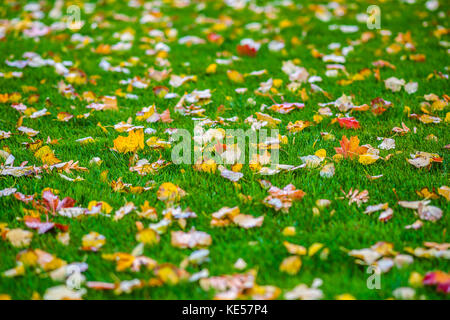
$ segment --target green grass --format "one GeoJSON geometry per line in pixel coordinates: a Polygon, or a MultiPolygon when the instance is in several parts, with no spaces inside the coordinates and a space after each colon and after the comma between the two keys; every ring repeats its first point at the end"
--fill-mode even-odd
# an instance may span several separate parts
{"type": "MultiPolygon", "coordinates": [[[[379,96],[393,103],[393,107],[378,117],[369,112],[353,113],[362,126],[356,131],[341,128],[328,119],[289,138],[280,155],[280,163],[301,165],[300,158],[323,148],[329,157],[333,156],[342,136],[357,135],[363,144],[379,145],[378,137],[393,137],[392,128],[404,122],[411,129],[417,126],[417,132],[395,137],[397,154],[388,161],[380,160],[368,167],[350,159],[335,163],[336,175],[330,179],[321,178],[317,169],[289,172],[263,178],[280,188],[290,183],[306,192],[306,197],[294,204],[288,213],[277,212],[261,204],[267,193],[257,181],[262,177],[245,166],[239,188],[216,174],[195,171],[191,165],[170,165],[155,175],[141,177],[129,170],[129,155],[112,152],[113,142],[120,134],[110,127],[105,134],[96,123],[111,126],[132,117],[134,124],[155,128],[159,137],[168,139],[165,128],[193,128],[192,119],[175,113],[173,109],[177,99],[167,100],[156,97],[151,88],[157,85],[169,86],[168,79],[160,83],[152,82],[148,89],[134,89],[132,93],[139,96],[138,101],[118,97],[119,111],[93,112],[88,119],[73,119],[66,123],[53,120],[59,112],[64,111],[77,115],[88,112],[85,101],[68,99],[59,94],[56,85],[63,77],[55,73],[52,67],[24,68],[22,78],[0,79],[0,93],[21,92],[23,103],[38,110],[46,106],[51,115],[36,119],[24,119],[23,125],[41,131],[35,139],[61,139],[58,144],[50,146],[61,161],[76,160],[89,172],[75,172],[86,180],[73,183],[62,179],[56,174],[43,174],[41,178],[0,176],[0,190],[13,186],[24,194],[40,194],[44,188],[58,189],[61,197],[72,197],[84,208],[91,200],[106,201],[116,210],[129,200],[140,206],[147,200],[156,208],[160,217],[165,204],[157,199],[156,189],[140,194],[115,193],[99,176],[104,171],[109,169],[108,178],[140,186],[153,179],[157,186],[170,181],[189,193],[179,202],[182,207],[190,207],[199,217],[188,220],[186,230],[192,227],[211,234],[210,262],[198,267],[188,267],[187,272],[194,273],[206,267],[212,275],[234,274],[233,263],[242,257],[250,268],[258,269],[257,284],[278,286],[285,293],[301,283],[311,284],[314,278],[322,278],[325,298],[330,299],[347,292],[359,299],[383,299],[391,297],[395,288],[408,286],[410,272],[449,271],[449,260],[414,258],[413,264],[401,270],[395,267],[381,277],[381,290],[369,290],[366,285],[367,275],[365,267],[356,264],[342,249],[363,249],[381,241],[393,242],[396,251],[403,253],[405,247],[422,247],[425,241],[448,243],[449,205],[443,196],[431,203],[444,211],[443,218],[434,223],[426,221],[420,230],[405,230],[404,226],[418,220],[413,211],[396,205],[398,200],[421,200],[415,190],[438,188],[449,183],[449,151],[443,147],[449,143],[450,132],[448,123],[424,124],[404,113],[404,106],[410,106],[411,112],[421,114],[420,105],[425,94],[433,93],[441,97],[448,92],[449,80],[427,76],[435,72],[448,73],[449,53],[438,41],[450,41],[448,35],[438,38],[432,35],[438,26],[448,27],[449,4],[441,0],[439,9],[433,12],[426,10],[424,0],[410,5],[397,1],[380,2],[382,29],[391,31],[393,35],[384,42],[377,30],[373,30],[375,38],[357,47],[347,56],[346,69],[351,76],[364,68],[372,68],[372,62],[381,59],[396,65],[396,70],[385,68],[380,71],[382,80],[392,76],[419,83],[418,91],[410,95],[403,91],[393,93],[371,75],[366,79],[343,87],[335,82],[346,77],[330,78],[325,76],[326,64],[320,59],[313,58],[307,46],[312,45],[322,53],[329,54],[328,44],[338,42],[344,47],[368,31],[366,25],[356,21],[355,15],[365,11],[370,2],[362,1],[344,3],[348,8],[347,14],[326,23],[317,20],[306,2],[302,8],[286,8],[279,5],[279,13],[270,18],[246,9],[237,12],[219,1],[205,2],[205,8],[199,13],[194,5],[176,9],[166,0],[160,10],[178,32],[178,39],[188,34],[206,38],[205,32],[212,24],[197,24],[194,19],[200,15],[215,18],[226,15],[233,19],[233,25],[220,32],[226,40],[220,45],[210,43],[187,47],[175,41],[166,43],[172,48],[168,56],[173,74],[197,75],[199,80],[169,90],[181,94],[197,89],[213,89],[213,103],[206,106],[206,116],[215,120],[217,107],[222,104],[227,108],[222,117],[240,116],[236,127],[249,128],[243,120],[258,111],[261,104],[272,105],[271,99],[253,94],[259,83],[271,78],[284,80],[280,92],[287,102],[301,101],[299,94],[287,91],[288,78],[281,70],[282,62],[298,58],[311,75],[321,76],[324,80],[317,84],[332,96],[330,100],[320,93],[312,93],[308,84],[303,85],[309,96],[304,109],[282,115],[266,111],[283,122],[278,127],[281,134],[288,135],[286,127],[289,121],[302,120],[312,121],[321,103],[332,101],[345,94],[354,96],[355,105],[361,105],[379,96]],[[236,45],[246,37],[257,40],[281,37],[286,41],[286,53],[270,52],[264,44],[255,58],[245,57],[229,66],[218,65],[216,74],[206,75],[206,67],[215,61],[217,52],[228,51],[236,55],[236,45]],[[319,255],[302,258],[303,266],[297,275],[289,275],[279,271],[280,262],[289,255],[283,245],[283,240],[309,247],[318,241],[331,250],[327,260],[321,260],[319,255]],[[239,206],[243,213],[265,217],[263,227],[247,230],[238,227],[214,228],[210,226],[211,214],[225,206],[239,206]],[[410,31],[418,53],[426,55],[425,63],[401,58],[412,53],[404,50],[391,56],[385,51],[398,33],[410,31]],[[148,124],[135,121],[136,112],[154,103],[160,113],[169,107],[174,122],[148,124]],[[444,160],[430,169],[418,169],[407,163],[406,158],[415,151],[438,153],[444,160]],[[388,202],[395,214],[389,222],[379,222],[376,213],[371,216],[363,214],[366,205],[388,202]],[[350,188],[369,191],[370,201],[359,208],[337,198],[350,188]],[[267,68],[268,74],[261,77],[248,77],[243,85],[231,82],[225,74],[228,69],[237,70],[243,74],[267,68]],[[268,34],[246,31],[243,26],[252,22],[261,22],[263,26],[273,28],[268,34]],[[332,205],[316,217],[312,211],[317,199],[332,199],[332,205]],[[347,34],[327,29],[330,24],[359,26],[359,32],[347,34]],[[26,99],[30,93],[22,93],[22,85],[37,87],[39,96],[38,103],[30,104],[26,99]],[[285,18],[294,24],[276,33],[272,30],[285,18]],[[288,226],[296,226],[297,234],[291,237],[283,237],[282,230],[288,226]],[[331,132],[336,136],[336,141],[324,141],[319,134],[324,131],[331,132]],[[90,136],[96,139],[94,144],[81,145],[74,140],[90,136]],[[93,156],[100,157],[104,162],[100,167],[88,165],[93,156]],[[239,193],[252,196],[253,201],[244,204],[239,193]],[[234,88],[247,87],[249,91],[243,95],[236,94],[234,88]],[[294,47],[289,40],[296,35],[302,44],[294,47]],[[370,181],[365,175],[385,175],[381,179],[370,181]],[[246,103],[249,97],[257,101],[256,107],[246,103]],[[438,138],[437,142],[424,139],[431,134],[438,138]],[[311,19],[306,23],[299,23],[300,18],[311,19]]],[[[59,57],[73,62],[90,77],[98,74],[97,84],[74,85],[77,92],[92,91],[98,96],[115,94],[116,89],[127,90],[118,81],[136,76],[145,77],[149,67],[154,66],[155,57],[146,55],[140,39],[152,29],[164,30],[166,26],[159,23],[138,24],[144,10],[128,7],[124,1],[100,1],[92,15],[81,14],[86,24],[78,33],[94,38],[93,43],[79,50],[69,41],[72,30],[56,31],[36,41],[24,38],[21,32],[10,31],[0,43],[0,72],[19,71],[6,65],[5,60],[20,60],[24,52],[33,51],[45,58],[59,57]],[[103,71],[98,65],[104,56],[91,51],[101,43],[116,44],[113,34],[129,27],[136,32],[132,50],[109,54],[113,67],[133,56],[139,58],[137,65],[130,67],[130,75],[103,71]],[[108,28],[91,29],[91,25],[101,13],[110,24],[108,28]],[[112,18],[116,12],[137,18],[137,22],[122,22],[112,18]],[[68,39],[58,40],[54,36],[68,34],[68,39]]],[[[51,217],[54,221],[69,225],[71,240],[67,247],[58,242],[53,231],[40,235],[35,232],[29,248],[45,250],[68,262],[85,261],[90,268],[84,273],[88,281],[107,281],[152,278],[153,272],[116,272],[115,263],[101,259],[101,253],[131,252],[137,244],[135,221],[149,222],[132,213],[116,223],[109,217],[93,216],[71,219],[59,216],[51,217]],[[106,243],[98,253],[80,251],[81,237],[92,230],[106,236],[106,243]]],[[[147,287],[117,297],[111,292],[88,290],[85,299],[212,299],[215,293],[202,290],[198,283],[185,282],[175,286],[147,287]]],[[[47,288],[61,284],[51,280],[47,274],[27,270],[23,276],[12,278],[0,277],[0,292],[16,299],[29,299],[35,291],[43,296],[47,288]]],[[[169,262],[177,265],[194,250],[175,249],[170,243],[170,231],[181,229],[175,222],[155,247],[146,246],[144,254],[160,263],[169,262]]],[[[31,206],[9,197],[0,197],[0,222],[7,223],[9,228],[27,228],[20,219],[31,206]]],[[[10,148],[17,165],[24,161],[40,166],[41,162],[22,143],[31,141],[25,135],[15,134],[0,143],[0,148],[10,148]]],[[[0,130],[17,133],[16,124],[20,114],[9,103],[0,103],[0,130]]],[[[0,241],[0,272],[15,267],[15,256],[23,249],[13,247],[8,241],[0,241]]],[[[27,1],[19,1],[20,7],[4,3],[0,7],[0,19],[24,18],[22,7],[27,1]]],[[[415,292],[430,299],[448,299],[430,287],[420,287],[415,292]]],[[[146,148],[138,153],[139,157],[156,161],[160,153],[146,148]]],[[[52,7],[52,1],[44,1],[46,14],[52,7]]],[[[445,119],[447,108],[434,114],[445,119]]],[[[163,151],[163,158],[170,161],[170,151],[163,151]]],[[[54,22],[46,16],[41,21],[47,24],[54,22]]]]}

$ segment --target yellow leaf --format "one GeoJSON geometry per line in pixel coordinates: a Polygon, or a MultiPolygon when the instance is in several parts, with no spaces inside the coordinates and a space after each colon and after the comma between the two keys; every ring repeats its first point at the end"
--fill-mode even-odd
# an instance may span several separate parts
{"type": "Polygon", "coordinates": [[[431,116],[427,114],[422,114],[424,115],[420,115],[418,119],[423,123],[428,124],[434,123],[438,123],[442,120],[438,117],[431,116]]]}
{"type": "Polygon", "coordinates": [[[416,190],[416,194],[421,197],[427,199],[437,199],[440,197],[437,194],[432,191],[430,193],[430,190],[426,187],[420,190],[416,190]]]}
{"type": "Polygon", "coordinates": [[[210,160],[204,161],[195,165],[194,168],[199,171],[210,173],[215,173],[215,172],[217,168],[217,163],[212,159],[208,159],[210,160]]]}
{"type": "Polygon", "coordinates": [[[143,205],[139,208],[141,208],[141,212],[137,212],[138,216],[139,216],[146,219],[157,220],[157,212],[155,208],[150,206],[148,201],[145,201],[143,205]]]}
{"type": "Polygon", "coordinates": [[[35,152],[34,156],[42,161],[44,164],[51,165],[61,162],[60,160],[55,157],[54,153],[50,148],[49,146],[44,146],[35,152]]]}
{"type": "Polygon", "coordinates": [[[35,291],[32,293],[31,300],[42,300],[42,299],[39,293],[35,291]]]}
{"type": "Polygon", "coordinates": [[[293,22],[291,20],[285,19],[279,22],[279,24],[280,28],[283,29],[289,27],[293,25],[293,22]]]}
{"type": "Polygon", "coordinates": [[[180,188],[172,183],[168,182],[167,183],[163,183],[159,188],[157,192],[157,198],[162,201],[168,201],[170,202],[179,200],[182,197],[186,195],[185,191],[180,188]]]}
{"type": "Polygon", "coordinates": [[[90,144],[88,143],[93,143],[95,142],[94,138],[90,137],[88,137],[81,139],[77,140],[80,144],[85,145],[90,144]]]}
{"type": "Polygon", "coordinates": [[[290,243],[291,242],[284,241],[283,244],[289,253],[297,255],[306,255],[307,253],[307,249],[304,247],[303,246],[290,243]]]}
{"type": "Polygon", "coordinates": [[[326,156],[326,150],[324,149],[320,149],[316,151],[315,154],[318,157],[322,159],[324,159],[326,156]]]}
{"type": "Polygon", "coordinates": [[[131,152],[135,152],[138,150],[144,149],[144,134],[142,129],[138,129],[140,130],[134,130],[130,131],[128,136],[127,137],[121,136],[114,140],[114,147],[116,151],[123,153],[131,152]]]}
{"type": "Polygon", "coordinates": [[[100,211],[106,214],[107,214],[111,213],[112,209],[112,207],[107,203],[103,201],[97,201],[93,200],[95,201],[90,201],[88,205],[88,210],[90,211],[95,207],[99,205],[101,205],[101,209],[100,211]]]}
{"type": "Polygon", "coordinates": [[[375,162],[379,159],[379,156],[378,156],[374,154],[366,153],[359,156],[359,162],[362,164],[367,165],[371,164],[375,162]]]}
{"type": "Polygon", "coordinates": [[[313,121],[318,124],[318,123],[322,122],[323,118],[321,115],[314,115],[313,117],[313,121]]]}
{"type": "Polygon", "coordinates": [[[284,236],[294,236],[296,233],[295,227],[291,226],[287,226],[289,227],[284,228],[282,232],[284,236]]]}
{"type": "Polygon", "coordinates": [[[442,100],[437,100],[432,103],[431,108],[432,111],[442,111],[447,105],[447,103],[442,100]]]}
{"type": "Polygon", "coordinates": [[[100,180],[103,182],[108,182],[108,176],[109,170],[107,170],[103,171],[100,175],[100,180]]]}
{"type": "Polygon", "coordinates": [[[32,250],[28,250],[21,254],[19,260],[23,265],[28,266],[32,266],[30,267],[37,265],[38,257],[34,251],[32,250]]]}
{"type": "Polygon", "coordinates": [[[297,256],[291,256],[284,259],[279,267],[280,271],[287,273],[291,275],[294,275],[298,273],[301,267],[302,263],[301,259],[297,256]]]}
{"type": "Polygon", "coordinates": [[[218,65],[214,63],[212,64],[211,64],[207,67],[206,72],[206,73],[211,74],[217,73],[216,72],[217,66],[218,65]]]}
{"type": "Polygon", "coordinates": [[[157,233],[157,232],[152,229],[148,228],[140,231],[136,234],[136,240],[139,242],[141,242],[148,245],[153,245],[159,243],[160,239],[160,237],[157,233]]]}
{"type": "Polygon", "coordinates": [[[244,78],[242,74],[241,75],[238,71],[232,70],[228,70],[227,73],[228,78],[232,81],[238,83],[242,83],[244,82],[244,78]]]}
{"type": "Polygon", "coordinates": [[[150,148],[155,149],[159,149],[170,148],[171,146],[170,142],[165,141],[155,136],[153,136],[148,139],[147,139],[146,143],[150,148]]]}
{"type": "Polygon", "coordinates": [[[145,109],[141,112],[139,114],[136,118],[137,121],[144,121],[151,117],[153,115],[157,113],[155,104],[147,108],[143,108],[145,109]]]}
{"type": "Polygon", "coordinates": [[[99,122],[98,121],[97,126],[101,128],[101,129],[104,133],[108,134],[108,132],[106,128],[99,122]]]}
{"type": "Polygon", "coordinates": [[[282,83],[283,85],[283,80],[281,79],[274,79],[273,82],[273,86],[277,88],[281,87],[282,83]]]}
{"type": "Polygon", "coordinates": [[[66,122],[73,118],[73,115],[69,113],[65,112],[59,112],[57,115],[57,120],[59,121],[66,122]]]}
{"type": "Polygon", "coordinates": [[[96,232],[90,232],[90,233],[83,236],[82,239],[82,250],[89,251],[98,251],[106,242],[106,238],[102,235],[96,232]]]}
{"type": "Polygon", "coordinates": [[[438,194],[444,197],[448,201],[450,201],[450,188],[447,186],[440,186],[442,187],[438,188],[438,194]]]}
{"type": "Polygon", "coordinates": [[[289,122],[287,126],[289,133],[295,133],[299,132],[308,127],[312,125],[311,124],[309,121],[296,120],[295,123],[289,122]]]}
{"type": "Polygon", "coordinates": [[[450,123],[450,112],[447,112],[446,116],[444,120],[446,123],[450,123]]]}
{"type": "Polygon", "coordinates": [[[280,119],[271,117],[270,115],[259,112],[254,113],[259,121],[265,121],[269,124],[267,125],[272,128],[277,126],[277,125],[281,123],[281,121],[280,119]]]}
{"type": "Polygon", "coordinates": [[[336,154],[332,157],[334,161],[335,162],[337,163],[343,160],[344,158],[342,154],[336,154]]]}
{"type": "Polygon", "coordinates": [[[352,295],[348,293],[346,293],[336,296],[336,300],[356,300],[356,298],[352,295]]]}
{"type": "Polygon", "coordinates": [[[423,277],[420,273],[416,272],[412,272],[410,275],[408,282],[412,287],[419,287],[423,286],[423,277]]]}
{"type": "Polygon", "coordinates": [[[311,245],[308,250],[308,255],[311,256],[312,256],[318,252],[324,245],[320,243],[315,243],[311,245]]]}
{"type": "Polygon", "coordinates": [[[157,276],[165,283],[171,284],[173,285],[178,283],[180,279],[173,267],[169,265],[162,265],[164,266],[158,268],[157,271],[157,276]]]}
{"type": "Polygon", "coordinates": [[[241,163],[237,163],[232,166],[232,171],[236,172],[240,172],[242,169],[243,165],[241,163]]]}

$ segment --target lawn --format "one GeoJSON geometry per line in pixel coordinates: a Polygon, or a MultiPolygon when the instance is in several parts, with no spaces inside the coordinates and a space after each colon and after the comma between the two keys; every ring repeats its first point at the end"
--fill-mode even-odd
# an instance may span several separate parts
{"type": "MultiPolygon", "coordinates": [[[[447,299],[450,291],[448,219],[450,193],[449,184],[449,19],[450,7],[448,1],[377,1],[378,10],[366,12],[373,1],[188,1],[38,1],[34,2],[5,0],[0,6],[0,297],[13,299],[70,298],[97,299],[389,299],[447,299]],[[269,162],[256,157],[221,165],[219,160],[238,151],[223,139],[225,129],[262,130],[280,130],[275,142],[260,141],[262,155],[279,153],[279,161],[269,162]],[[204,157],[199,163],[177,163],[173,155],[177,131],[188,130],[194,154],[194,125],[204,127],[205,150],[212,151],[215,159],[204,157]]],[[[239,151],[248,151],[250,143],[239,151]]]]}

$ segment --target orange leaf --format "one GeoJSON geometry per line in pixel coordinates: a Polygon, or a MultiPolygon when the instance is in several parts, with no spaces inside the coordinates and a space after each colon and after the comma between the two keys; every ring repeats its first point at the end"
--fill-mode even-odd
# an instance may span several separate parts
{"type": "Polygon", "coordinates": [[[345,134],[340,142],[341,147],[339,148],[340,147],[335,148],[337,154],[341,154],[344,158],[348,158],[352,159],[358,156],[366,153],[368,149],[365,147],[359,146],[359,142],[360,142],[357,136],[352,136],[349,141],[345,134]]]}

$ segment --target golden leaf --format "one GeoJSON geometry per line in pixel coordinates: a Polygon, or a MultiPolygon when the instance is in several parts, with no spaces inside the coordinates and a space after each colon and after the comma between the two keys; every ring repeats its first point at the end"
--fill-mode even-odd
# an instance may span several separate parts
{"type": "Polygon", "coordinates": [[[127,137],[121,136],[114,140],[114,149],[121,153],[134,152],[138,150],[144,149],[144,134],[142,129],[138,129],[140,130],[134,130],[130,131],[128,136],[127,137]]]}
{"type": "Polygon", "coordinates": [[[163,183],[159,188],[157,192],[157,198],[162,201],[166,201],[170,202],[177,201],[182,197],[186,196],[186,192],[182,189],[172,183],[168,182],[167,183],[163,183]]]}
{"type": "Polygon", "coordinates": [[[368,165],[373,163],[377,161],[379,158],[379,156],[374,154],[369,153],[365,153],[365,154],[360,155],[358,160],[359,160],[360,163],[364,165],[368,165]]]}
{"type": "Polygon", "coordinates": [[[287,273],[291,275],[294,275],[298,273],[301,267],[302,263],[301,259],[297,256],[291,256],[284,259],[279,267],[280,271],[287,273]]]}
{"type": "Polygon", "coordinates": [[[44,146],[35,152],[34,156],[39,159],[45,164],[52,165],[58,163],[62,162],[61,161],[55,157],[54,152],[48,146],[44,146]]]}
{"type": "Polygon", "coordinates": [[[157,232],[152,229],[147,228],[140,231],[136,234],[136,240],[139,242],[141,242],[148,245],[153,245],[159,243],[160,239],[160,237],[157,232]]]}
{"type": "Polygon", "coordinates": [[[244,78],[242,74],[241,75],[238,71],[232,70],[228,70],[227,73],[228,78],[232,81],[238,83],[242,83],[244,82],[244,78]]]}

